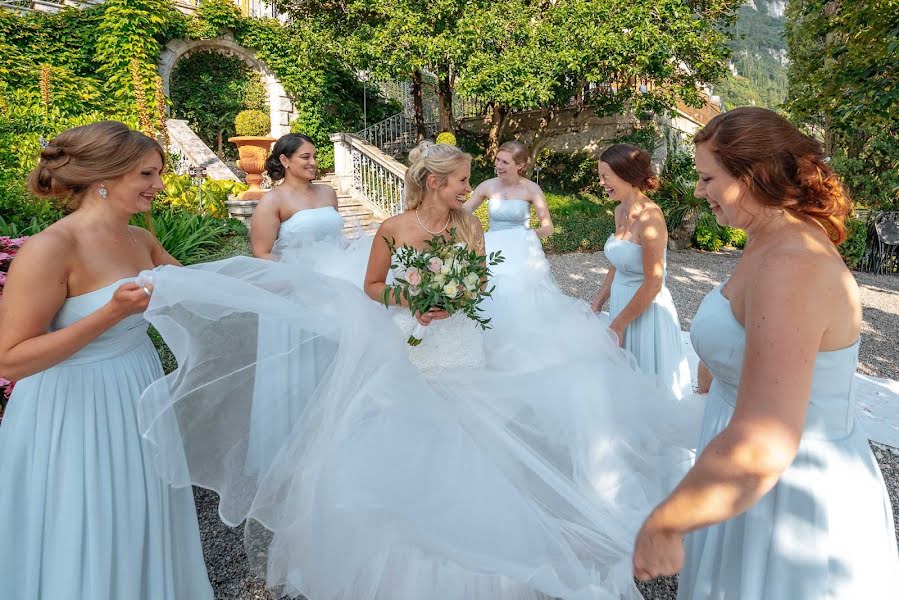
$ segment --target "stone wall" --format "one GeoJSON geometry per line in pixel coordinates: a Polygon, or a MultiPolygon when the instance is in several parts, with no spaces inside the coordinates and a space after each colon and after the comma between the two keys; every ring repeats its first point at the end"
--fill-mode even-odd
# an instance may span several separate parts
{"type": "MultiPolygon", "coordinates": [[[[637,121],[632,115],[596,116],[591,108],[579,109],[572,107],[559,110],[548,125],[543,136],[548,139],[541,147],[557,152],[568,152],[585,151],[597,156],[614,140],[630,133],[637,121]]],[[[654,120],[662,131],[669,131],[683,139],[693,135],[720,111],[708,102],[704,107],[697,109],[678,104],[673,115],[657,115],[654,120]]],[[[531,147],[541,121],[548,112],[544,109],[516,112],[508,117],[504,137],[513,136],[531,147]]],[[[461,123],[461,129],[480,135],[486,135],[490,127],[489,117],[464,119],[461,123]]],[[[664,143],[654,152],[654,159],[657,163],[664,159],[666,148],[664,143]]]]}

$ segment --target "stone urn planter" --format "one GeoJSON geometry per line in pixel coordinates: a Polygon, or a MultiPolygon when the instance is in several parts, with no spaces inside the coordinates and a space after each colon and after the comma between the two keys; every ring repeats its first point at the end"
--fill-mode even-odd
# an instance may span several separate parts
{"type": "Polygon", "coordinates": [[[247,174],[246,179],[249,188],[237,196],[237,200],[260,200],[265,192],[260,186],[263,180],[262,174],[265,169],[265,161],[268,156],[272,143],[276,141],[274,138],[266,136],[237,136],[229,138],[229,142],[233,143],[238,147],[239,159],[236,165],[247,174]]]}

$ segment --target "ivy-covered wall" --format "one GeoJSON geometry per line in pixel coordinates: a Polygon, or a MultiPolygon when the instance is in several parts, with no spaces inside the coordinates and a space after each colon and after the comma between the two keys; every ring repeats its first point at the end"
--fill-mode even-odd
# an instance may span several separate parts
{"type": "MultiPolygon", "coordinates": [[[[177,11],[170,0],[108,0],[102,5],[85,10],[67,9],[57,14],[31,13],[21,15],[0,8],[0,218],[13,219],[28,214],[24,180],[39,154],[39,142],[70,127],[112,117],[151,133],[159,133],[169,99],[161,95],[161,83],[156,67],[162,47],[172,39],[212,39],[230,31],[237,42],[257,55],[281,81],[298,112],[294,129],[308,134],[320,145],[323,169],[331,166],[329,134],[338,131],[361,129],[363,86],[333,50],[336,46],[307,23],[297,22],[285,25],[276,20],[244,17],[231,0],[205,0],[192,18],[177,11]]],[[[370,99],[377,94],[369,90],[369,122],[375,122],[396,108],[370,99]]],[[[219,92],[224,95],[234,92],[225,88],[219,92]]],[[[191,108],[203,112],[202,103],[191,108]]],[[[215,101],[207,109],[216,110],[215,101]]]]}

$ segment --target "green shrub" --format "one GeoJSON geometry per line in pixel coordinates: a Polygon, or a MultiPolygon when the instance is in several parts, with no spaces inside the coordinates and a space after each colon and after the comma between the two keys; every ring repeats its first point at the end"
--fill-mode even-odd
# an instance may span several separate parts
{"type": "Polygon", "coordinates": [[[269,115],[259,110],[245,110],[238,113],[235,119],[235,129],[238,136],[253,136],[260,137],[269,135],[271,130],[271,120],[269,115]]]}
{"type": "Polygon", "coordinates": [[[14,193],[0,193],[0,236],[19,237],[26,235],[33,235],[41,231],[63,216],[61,208],[51,201],[42,199],[33,199],[22,189],[14,193]]]}
{"type": "Polygon", "coordinates": [[[849,218],[846,223],[848,238],[838,248],[839,251],[846,265],[851,269],[855,269],[862,259],[865,252],[867,240],[867,225],[864,221],[853,218],[849,218]]]}
{"type": "Polygon", "coordinates": [[[724,246],[724,243],[720,237],[719,232],[700,223],[694,232],[693,239],[693,243],[696,248],[707,251],[716,252],[724,246]]]}
{"type": "Polygon", "coordinates": [[[597,193],[601,188],[598,173],[598,160],[590,153],[585,151],[569,152],[555,152],[545,149],[539,153],[535,165],[540,168],[540,183],[542,187],[556,190],[567,193],[597,193]]]}
{"type": "Polygon", "coordinates": [[[720,238],[725,245],[737,248],[744,248],[747,240],[746,232],[742,229],[727,227],[720,227],[721,231],[720,238]]]}
{"type": "Polygon", "coordinates": [[[229,195],[233,195],[248,189],[247,185],[238,181],[205,179],[198,187],[188,174],[167,173],[162,176],[165,187],[162,193],[155,199],[158,205],[172,207],[223,219],[229,218],[225,203],[229,195]]]}
{"type": "MultiPolygon", "coordinates": [[[[202,215],[170,207],[154,208],[151,216],[153,229],[162,246],[175,258],[183,264],[191,264],[204,261],[207,257],[214,253],[227,237],[244,228],[240,223],[202,215]]],[[[143,227],[147,226],[144,215],[140,214],[132,218],[133,224],[143,227]]]]}

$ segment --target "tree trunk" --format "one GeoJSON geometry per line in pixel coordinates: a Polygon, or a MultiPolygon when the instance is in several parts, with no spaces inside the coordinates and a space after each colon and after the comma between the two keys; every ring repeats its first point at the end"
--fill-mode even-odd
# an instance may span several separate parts
{"type": "Polygon", "coordinates": [[[455,134],[455,121],[453,117],[453,87],[451,81],[451,77],[448,67],[441,70],[444,71],[439,75],[437,88],[438,100],[439,126],[441,132],[447,131],[455,134]]]}
{"type": "Polygon", "coordinates": [[[217,155],[220,160],[224,160],[223,145],[223,130],[219,128],[217,135],[217,151],[218,149],[217,155]]]}
{"type": "Polygon", "coordinates": [[[420,70],[414,70],[412,77],[412,90],[413,110],[417,141],[420,142],[425,139],[426,133],[423,110],[422,83],[422,75],[420,70]]]}
{"type": "Polygon", "coordinates": [[[532,171],[540,152],[551,138],[547,137],[547,131],[552,122],[557,114],[558,107],[554,105],[550,105],[544,112],[540,120],[531,143],[530,154],[530,158],[525,169],[525,174],[530,177],[532,171]]]}
{"type": "Polygon", "coordinates": [[[491,159],[495,158],[496,153],[499,147],[499,141],[503,132],[508,114],[508,108],[498,103],[494,102],[491,108],[491,118],[486,149],[486,153],[491,159]]]}

